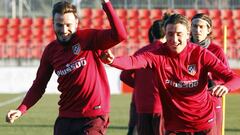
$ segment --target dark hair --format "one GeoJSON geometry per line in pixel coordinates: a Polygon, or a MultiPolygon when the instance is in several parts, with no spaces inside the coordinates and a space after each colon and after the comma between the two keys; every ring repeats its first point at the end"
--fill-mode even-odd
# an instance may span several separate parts
{"type": "Polygon", "coordinates": [[[57,13],[62,14],[69,13],[73,13],[76,18],[78,18],[77,11],[77,10],[76,6],[75,6],[70,3],[66,1],[60,1],[62,2],[58,2],[54,4],[52,12],[52,16],[54,19],[54,15],[57,13]]]}
{"type": "Polygon", "coordinates": [[[150,28],[148,32],[148,36],[150,43],[152,43],[154,39],[159,39],[164,38],[165,34],[165,32],[163,28],[164,28],[164,24],[166,20],[167,20],[170,15],[169,13],[164,13],[164,15],[162,19],[163,20],[155,20],[150,28]]]}
{"type": "Polygon", "coordinates": [[[148,31],[148,38],[150,43],[152,43],[154,41],[154,37],[152,31],[152,26],[151,26],[148,31]]]}
{"type": "Polygon", "coordinates": [[[161,20],[155,20],[149,30],[148,33],[150,43],[152,43],[154,39],[160,39],[164,37],[165,35],[163,28],[162,29],[163,21],[161,20]]]}
{"type": "Polygon", "coordinates": [[[161,20],[157,20],[153,22],[152,28],[152,32],[153,36],[157,39],[163,38],[165,36],[164,32],[162,28],[163,21],[161,20]]]}
{"type": "Polygon", "coordinates": [[[212,21],[210,17],[203,13],[199,13],[195,15],[194,15],[191,20],[192,21],[195,19],[200,18],[198,19],[202,19],[208,22],[210,26],[211,27],[207,26],[210,28],[212,27],[212,21]]]}
{"type": "MultiPolygon", "coordinates": [[[[212,29],[212,22],[211,18],[207,15],[203,13],[199,13],[195,15],[194,15],[191,20],[192,22],[194,19],[198,19],[198,18],[206,21],[209,25],[206,26],[210,29],[211,27],[212,29]]],[[[207,35],[210,37],[212,33],[212,31],[207,35]]]]}
{"type": "Polygon", "coordinates": [[[162,18],[162,19],[164,22],[162,26],[163,28],[164,26],[164,25],[167,20],[172,14],[173,13],[165,12],[162,18]]]}
{"type": "Polygon", "coordinates": [[[181,24],[185,25],[188,31],[190,31],[190,27],[189,22],[187,18],[187,17],[184,16],[180,14],[172,14],[166,21],[164,25],[165,30],[168,24],[181,24]]]}

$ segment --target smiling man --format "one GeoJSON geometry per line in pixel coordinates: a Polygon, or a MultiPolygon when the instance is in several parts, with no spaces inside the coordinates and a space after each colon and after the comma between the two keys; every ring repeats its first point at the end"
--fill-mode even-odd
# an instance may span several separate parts
{"type": "Polygon", "coordinates": [[[190,30],[189,23],[186,17],[179,14],[172,14],[165,23],[166,39],[167,41],[156,50],[151,51],[132,56],[115,57],[109,52],[104,53],[106,60],[104,61],[114,67],[125,70],[143,68],[152,68],[153,72],[155,72],[155,79],[156,87],[158,87],[163,111],[164,122],[166,131],[165,135],[217,135],[216,131],[214,127],[215,122],[214,107],[211,97],[208,93],[208,72],[214,73],[224,80],[223,84],[216,85],[211,90],[211,95],[220,97],[240,87],[239,80],[240,82],[240,77],[234,73],[211,52],[193,43],[188,42],[190,30]]]}
{"type": "Polygon", "coordinates": [[[76,7],[68,2],[64,1],[56,3],[53,8],[52,15],[53,17],[54,29],[57,39],[51,42],[46,48],[43,53],[37,73],[37,75],[31,87],[17,110],[10,110],[6,117],[6,121],[12,123],[34,105],[42,96],[45,92],[45,89],[54,71],[58,76],[58,90],[61,92],[59,104],[59,115],[54,126],[54,135],[100,135],[105,134],[109,123],[110,90],[105,70],[103,64],[97,55],[103,50],[108,49],[116,45],[125,39],[126,39],[126,32],[123,25],[117,16],[109,0],[102,0],[103,8],[107,15],[112,29],[101,30],[91,29],[78,30],[77,27],[79,22],[76,7]]]}

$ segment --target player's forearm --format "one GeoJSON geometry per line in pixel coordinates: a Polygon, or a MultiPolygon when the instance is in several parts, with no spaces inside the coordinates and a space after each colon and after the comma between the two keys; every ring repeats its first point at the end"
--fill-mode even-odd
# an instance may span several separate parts
{"type": "Polygon", "coordinates": [[[103,5],[103,10],[105,11],[109,21],[110,27],[111,25],[111,29],[110,33],[111,33],[109,37],[110,39],[114,39],[116,42],[120,42],[127,39],[127,33],[124,26],[122,22],[117,15],[113,7],[112,6],[111,2],[105,2],[103,5]]]}
{"type": "Polygon", "coordinates": [[[111,27],[111,29],[99,30],[97,30],[94,34],[94,39],[92,43],[93,48],[95,49],[106,50],[116,45],[122,41],[127,39],[127,33],[124,27],[122,22],[121,21],[118,17],[110,1],[105,1],[102,3],[103,9],[105,12],[109,21],[109,23],[111,27]]]}
{"type": "Polygon", "coordinates": [[[135,70],[124,70],[126,71],[122,71],[120,75],[120,80],[127,84],[129,86],[133,88],[134,88],[134,81],[135,83],[133,75],[134,71],[135,70]]]}
{"type": "Polygon", "coordinates": [[[234,74],[233,78],[225,83],[224,85],[231,91],[232,91],[236,90],[240,88],[240,83],[239,83],[240,81],[240,77],[238,75],[234,74]]]}
{"type": "Polygon", "coordinates": [[[134,69],[145,68],[148,64],[145,59],[141,57],[129,56],[123,56],[119,57],[116,57],[114,58],[112,64],[111,62],[110,66],[123,70],[129,70],[134,69]]]}
{"type": "Polygon", "coordinates": [[[40,69],[39,68],[37,76],[33,83],[33,84],[27,93],[24,99],[23,100],[22,104],[18,107],[18,111],[19,110],[23,113],[24,113],[35,104],[36,104],[45,92],[46,87],[49,79],[50,79],[51,75],[51,70],[50,73],[46,72],[42,72],[40,71],[44,71],[40,69]]]}
{"type": "Polygon", "coordinates": [[[34,105],[37,103],[44,93],[44,91],[41,91],[37,92],[37,90],[34,90],[30,89],[26,95],[23,101],[19,107],[17,109],[23,114],[34,105]]]}

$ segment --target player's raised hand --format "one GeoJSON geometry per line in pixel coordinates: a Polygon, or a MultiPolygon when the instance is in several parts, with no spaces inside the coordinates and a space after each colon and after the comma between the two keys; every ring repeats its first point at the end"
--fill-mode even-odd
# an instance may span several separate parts
{"type": "Polygon", "coordinates": [[[17,110],[11,110],[7,113],[6,118],[6,122],[11,123],[11,124],[14,123],[15,120],[19,118],[22,114],[21,111],[17,110]]]}
{"type": "Polygon", "coordinates": [[[105,64],[111,64],[112,63],[114,59],[114,55],[112,54],[111,50],[107,49],[109,50],[103,51],[102,50],[100,57],[101,61],[105,64]]]}
{"type": "Polygon", "coordinates": [[[229,92],[229,90],[226,86],[222,85],[217,85],[215,86],[211,89],[213,97],[214,96],[221,97],[225,95],[229,92]]]}

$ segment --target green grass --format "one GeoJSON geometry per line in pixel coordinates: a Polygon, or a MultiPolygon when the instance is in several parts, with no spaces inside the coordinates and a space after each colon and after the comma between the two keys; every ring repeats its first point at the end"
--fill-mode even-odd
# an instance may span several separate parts
{"type": "MultiPolygon", "coordinates": [[[[8,110],[11,109],[16,108],[20,102],[20,101],[1,107],[0,108],[0,134],[3,135],[53,135],[53,125],[58,113],[58,108],[57,104],[58,100],[58,95],[45,95],[36,105],[27,112],[27,114],[23,116],[13,124],[7,124],[5,121],[5,116],[8,110]]],[[[129,113],[129,105],[131,97],[130,93],[125,95],[112,95],[111,102],[111,107],[112,105],[110,117],[111,124],[108,130],[108,135],[123,135],[127,133],[127,128],[129,113]]],[[[226,122],[225,135],[240,135],[240,95],[234,94],[229,94],[226,99],[226,122]]],[[[19,95],[13,94],[0,94],[0,103],[15,97],[19,95]]]]}

